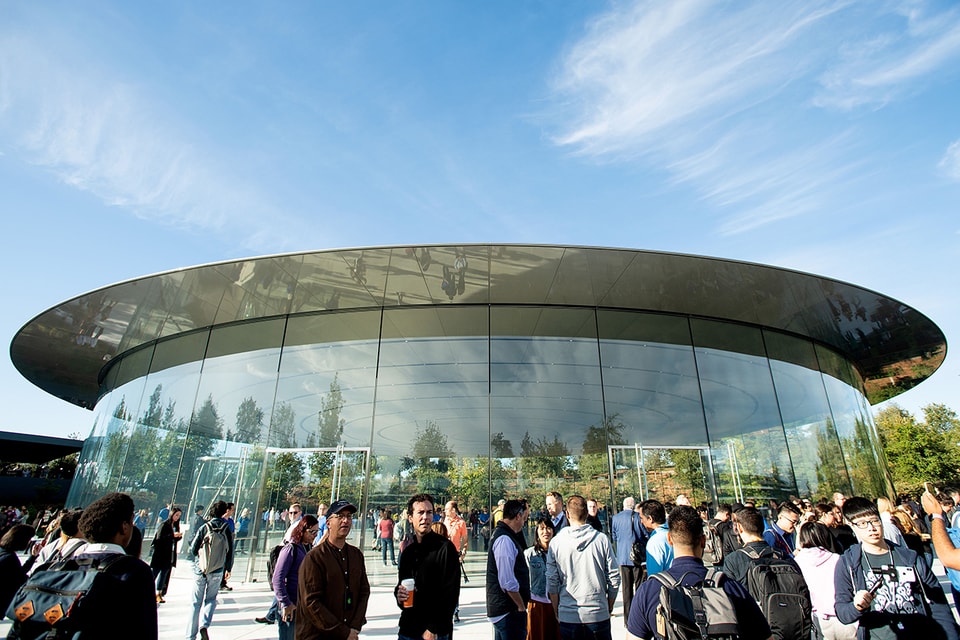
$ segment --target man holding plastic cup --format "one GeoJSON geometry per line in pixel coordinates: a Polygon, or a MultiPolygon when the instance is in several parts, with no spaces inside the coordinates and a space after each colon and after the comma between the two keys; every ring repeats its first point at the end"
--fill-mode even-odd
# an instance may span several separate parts
{"type": "Polygon", "coordinates": [[[407,507],[408,520],[415,538],[400,554],[398,572],[398,583],[395,589],[396,602],[401,609],[399,625],[399,640],[449,640],[453,629],[453,615],[459,598],[460,584],[459,554],[450,540],[431,531],[435,510],[433,497],[428,494],[418,494],[408,500],[407,507]]]}

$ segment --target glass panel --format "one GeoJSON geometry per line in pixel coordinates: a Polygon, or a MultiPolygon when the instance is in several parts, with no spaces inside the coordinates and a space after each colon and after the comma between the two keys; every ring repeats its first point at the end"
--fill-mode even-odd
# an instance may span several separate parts
{"type": "Polygon", "coordinates": [[[772,332],[764,332],[765,340],[770,357],[770,364],[790,451],[793,467],[801,494],[812,499],[831,495],[835,492],[850,493],[850,485],[837,434],[830,411],[822,377],[819,372],[813,344],[808,341],[772,332]]]}
{"type": "Polygon", "coordinates": [[[496,458],[492,463],[492,500],[520,496],[528,499],[533,510],[543,508],[546,492],[557,490],[565,496],[575,493],[603,500],[609,496],[609,467],[607,459],[608,426],[604,421],[595,316],[593,310],[553,308],[507,308],[491,308],[491,407],[492,443],[496,458]]]}
{"type": "Polygon", "coordinates": [[[687,319],[663,315],[608,311],[599,311],[598,316],[601,337],[600,346],[606,415],[608,445],[622,444],[651,446],[682,445],[707,445],[707,439],[696,366],[687,319]]]}
{"type": "MultiPolygon", "coordinates": [[[[489,452],[487,307],[452,307],[434,308],[402,308],[385,311],[378,378],[370,494],[370,504],[397,513],[404,507],[408,498],[418,492],[431,493],[440,509],[448,500],[457,500],[462,513],[488,504],[487,463],[489,452]]],[[[385,584],[396,577],[389,569],[381,575],[380,562],[375,562],[377,579],[385,584]]]]}
{"type": "Polygon", "coordinates": [[[708,430],[714,457],[714,469],[720,502],[753,498],[760,504],[770,499],[781,501],[797,492],[786,440],[779,413],[769,365],[765,357],[760,330],[731,324],[693,319],[691,323],[708,430]]]}
{"type": "Polygon", "coordinates": [[[851,382],[860,380],[849,364],[832,351],[817,346],[816,350],[823,373],[822,377],[846,466],[849,471],[853,494],[873,497],[882,495],[895,496],[882,455],[878,436],[864,397],[851,382]]]}

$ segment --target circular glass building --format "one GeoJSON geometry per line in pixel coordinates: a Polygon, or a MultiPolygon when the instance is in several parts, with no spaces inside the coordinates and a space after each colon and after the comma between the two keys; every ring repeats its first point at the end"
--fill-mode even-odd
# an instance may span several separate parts
{"type": "MultiPolygon", "coordinates": [[[[489,510],[503,496],[523,496],[540,506],[546,491],[584,494],[612,507],[626,495],[672,500],[683,492],[695,503],[829,496],[834,491],[874,496],[893,492],[868,406],[904,391],[932,374],[945,357],[946,341],[938,327],[916,310],[883,295],[835,280],[773,267],[688,255],[600,248],[515,245],[464,245],[372,248],[298,253],[199,266],[132,280],[85,294],[44,312],[21,329],[10,347],[14,364],[27,379],[55,396],[93,410],[93,430],[85,445],[68,504],[83,505],[110,490],[130,492],[141,507],[208,504],[215,499],[231,500],[251,513],[250,538],[283,524],[270,521],[270,512],[298,499],[309,511],[339,496],[355,502],[365,514],[382,507],[398,510],[415,491],[458,500],[462,512],[489,510]]],[[[357,529],[369,536],[369,518],[357,529]]]]}

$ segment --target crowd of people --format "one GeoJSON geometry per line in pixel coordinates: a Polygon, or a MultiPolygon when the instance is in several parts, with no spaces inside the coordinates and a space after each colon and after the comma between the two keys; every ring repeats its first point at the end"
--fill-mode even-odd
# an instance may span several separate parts
{"type": "MultiPolygon", "coordinates": [[[[949,534],[960,521],[960,491],[925,492],[921,505],[905,496],[895,506],[889,499],[835,496],[817,503],[795,499],[759,507],[754,503],[693,507],[683,495],[671,504],[625,497],[622,510],[607,522],[596,500],[552,492],[544,495],[543,510],[532,510],[524,499],[501,500],[483,522],[461,516],[456,500],[439,506],[429,494],[414,494],[396,517],[390,509],[380,510],[375,537],[383,564],[398,571],[392,596],[399,610],[398,640],[449,640],[459,619],[459,596],[470,539],[488,528],[484,579],[486,613],[496,640],[610,640],[614,602],[621,596],[628,638],[686,637],[677,628],[701,637],[709,625],[727,625],[742,639],[959,638],[946,596],[930,567],[934,552],[949,570],[960,570],[960,554],[949,534]],[[702,596],[711,590],[729,604],[702,614],[700,630],[666,604],[694,591],[702,596]]],[[[33,637],[47,625],[102,625],[97,607],[109,606],[110,621],[127,636],[157,638],[157,614],[177,562],[183,510],[169,503],[156,515],[136,510],[129,495],[112,492],[83,509],[54,511],[42,531],[22,522],[30,512],[16,508],[0,542],[0,605],[18,612],[10,637],[33,637]],[[51,572],[97,570],[111,577],[51,620],[37,617],[21,586],[46,580],[51,572]],[[156,524],[148,564],[140,559],[137,531],[143,536],[148,524],[156,524]]],[[[349,543],[358,508],[340,499],[308,515],[296,502],[285,510],[283,542],[275,550],[270,580],[275,602],[258,622],[278,625],[278,638],[356,640],[364,627],[371,592],[363,551],[349,543]]],[[[208,640],[220,590],[227,587],[238,546],[234,504],[218,500],[207,508],[198,505],[186,547],[193,582],[191,615],[184,637],[208,640]]],[[[960,590],[952,588],[953,601],[960,602],[960,590]]],[[[97,637],[112,637],[105,628],[97,637]]]]}

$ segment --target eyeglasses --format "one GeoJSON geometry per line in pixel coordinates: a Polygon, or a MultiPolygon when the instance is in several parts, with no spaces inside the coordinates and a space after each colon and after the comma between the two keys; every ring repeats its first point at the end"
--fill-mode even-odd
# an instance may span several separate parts
{"type": "Polygon", "coordinates": [[[785,518],[785,520],[793,525],[796,525],[799,521],[799,519],[797,519],[785,518]]]}
{"type": "Polygon", "coordinates": [[[352,513],[342,513],[338,512],[338,513],[327,516],[329,520],[329,518],[349,519],[352,517],[352,513]]]}
{"type": "Polygon", "coordinates": [[[316,535],[319,531],[319,527],[314,528],[308,529],[307,528],[307,532],[316,535]]]}
{"type": "Polygon", "coordinates": [[[871,527],[877,529],[882,529],[882,523],[880,519],[875,518],[871,518],[857,521],[854,521],[851,523],[859,529],[863,530],[867,529],[871,527]]]}

